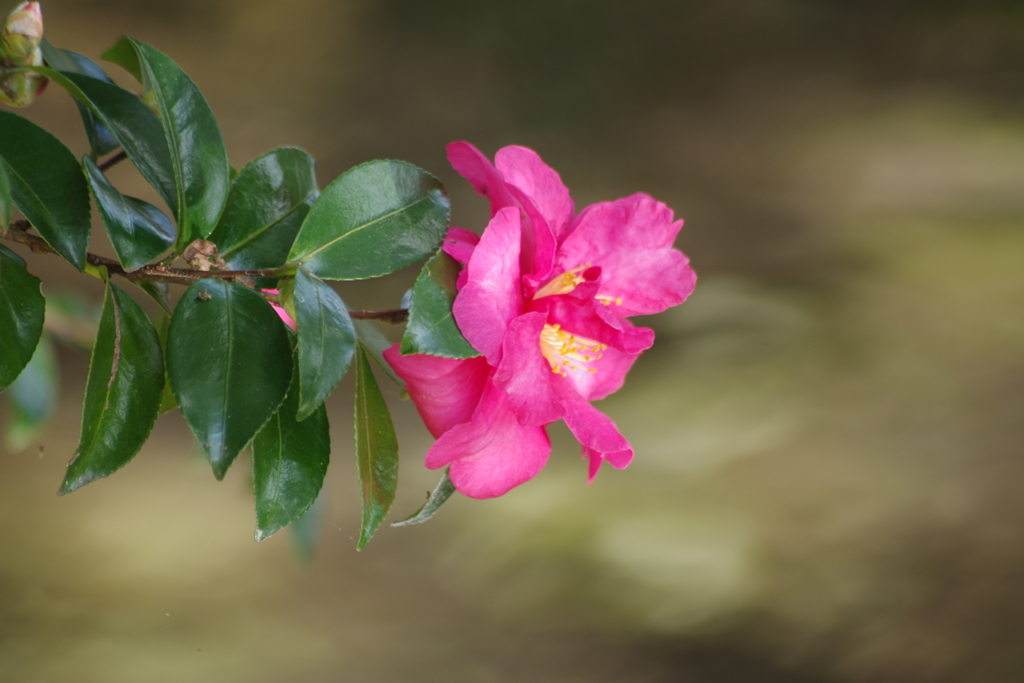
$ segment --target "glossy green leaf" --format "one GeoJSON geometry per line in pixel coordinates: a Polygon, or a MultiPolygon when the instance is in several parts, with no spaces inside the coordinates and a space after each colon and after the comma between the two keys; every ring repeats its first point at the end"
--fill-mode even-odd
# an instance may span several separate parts
{"type": "Polygon", "coordinates": [[[56,407],[58,390],[58,369],[54,347],[48,335],[44,334],[40,339],[31,359],[19,376],[8,388],[4,395],[9,399],[10,403],[5,440],[8,449],[13,452],[21,451],[35,439],[52,416],[56,407]]]}
{"type": "Polygon", "coordinates": [[[259,157],[245,166],[232,183],[223,215],[209,239],[217,244],[219,253],[232,269],[242,270],[278,267],[283,264],[299,229],[318,193],[315,170],[315,162],[311,156],[300,148],[277,148],[259,157]]]}
{"type": "Polygon", "coordinates": [[[161,399],[158,414],[162,415],[178,407],[177,400],[173,392],[167,371],[167,340],[172,317],[170,311],[166,311],[158,318],[159,322],[156,325],[164,359],[164,381],[161,393],[161,399]]]}
{"type": "Polygon", "coordinates": [[[322,404],[301,422],[296,418],[299,401],[298,375],[296,372],[287,399],[252,441],[254,494],[257,520],[256,540],[260,542],[304,514],[314,502],[322,486],[328,465],[330,450],[329,426],[326,409],[322,404]]]}
{"type": "Polygon", "coordinates": [[[402,520],[390,523],[392,527],[399,527],[423,523],[430,519],[451,496],[456,490],[446,470],[422,507],[412,515],[402,520]]]}
{"type": "Polygon", "coordinates": [[[393,382],[404,389],[405,383],[394,371],[383,357],[383,351],[392,345],[391,341],[386,338],[375,326],[370,320],[353,319],[353,323],[358,341],[377,364],[393,382]]]}
{"type": "Polygon", "coordinates": [[[167,250],[174,241],[175,231],[173,224],[159,209],[144,201],[123,195],[110,183],[91,158],[83,157],[83,165],[109,239],[123,267],[128,271],[133,271],[155,259],[167,250]]]}
{"type": "Polygon", "coordinates": [[[67,494],[94,480],[108,476],[131,460],[146,441],[156,420],[164,375],[162,354],[157,334],[147,314],[135,300],[116,286],[108,283],[97,338],[92,351],[84,401],[81,438],[74,457],[68,465],[59,495],[67,494]]]}
{"type": "Polygon", "coordinates": [[[0,162],[0,234],[4,233],[10,225],[12,214],[12,201],[10,183],[6,173],[4,165],[0,162]]]}
{"type": "Polygon", "coordinates": [[[300,386],[299,420],[303,419],[321,405],[334,389],[348,368],[354,352],[356,340],[355,330],[344,302],[330,286],[300,268],[296,273],[292,296],[297,317],[298,355],[300,386]]]}
{"type": "Polygon", "coordinates": [[[136,95],[118,86],[102,80],[79,74],[58,72],[51,69],[36,68],[37,72],[44,74],[63,87],[78,101],[86,105],[102,121],[143,176],[157,191],[174,214],[178,213],[177,192],[170,154],[160,120],[136,95]]]}
{"type": "Polygon", "coordinates": [[[51,246],[80,271],[84,268],[91,224],[89,197],[86,183],[77,160],[68,148],[50,133],[21,116],[5,111],[0,111],[0,164],[4,165],[13,203],[51,246]]]}
{"type": "Polygon", "coordinates": [[[362,497],[362,516],[360,536],[356,548],[361,550],[372,537],[386,516],[394,500],[398,473],[398,446],[390,414],[381,392],[373,375],[368,356],[361,343],[356,351],[355,437],[357,465],[362,497]]]}
{"type": "Polygon", "coordinates": [[[313,205],[292,246],[287,260],[303,266],[321,278],[350,280],[381,276],[411,264],[431,254],[439,247],[448,226],[449,202],[439,181],[421,169],[402,161],[378,160],[355,167],[342,175],[327,187],[313,205]]]}
{"type": "Polygon", "coordinates": [[[207,102],[193,81],[168,57],[154,48],[129,37],[124,37],[102,57],[121,65],[141,79],[145,90],[144,98],[151,98],[159,112],[166,139],[177,189],[178,252],[194,239],[208,236],[216,225],[225,205],[229,183],[229,166],[225,146],[215,118],[207,102]]]}
{"type": "Polygon", "coordinates": [[[267,302],[256,292],[238,284],[206,278],[194,284],[183,294],[172,316],[167,341],[167,369],[172,388],[182,413],[210,462],[216,477],[221,480],[235,458],[275,413],[285,397],[292,376],[292,351],[287,329],[267,302]]]}
{"type": "MultiPolygon", "coordinates": [[[[113,82],[100,66],[86,57],[73,51],[54,48],[44,36],[41,45],[41,50],[46,64],[55,71],[81,74],[113,84],[113,82]]],[[[93,155],[97,157],[107,154],[119,147],[118,141],[86,103],[76,102],[93,155]]]]}
{"type": "Polygon", "coordinates": [[[45,302],[40,290],[40,280],[28,273],[23,258],[0,244],[0,329],[2,333],[0,344],[0,392],[9,386],[21,373],[32,357],[42,333],[45,311],[45,302]]]}
{"type": "Polygon", "coordinates": [[[169,316],[171,312],[169,290],[169,285],[165,283],[142,280],[135,280],[134,283],[155,301],[156,301],[163,311],[169,316]]]}
{"type": "Polygon", "coordinates": [[[413,288],[409,308],[409,320],[400,346],[401,354],[427,354],[449,358],[470,358],[480,354],[465,340],[452,315],[452,306],[456,293],[456,281],[459,271],[459,264],[446,253],[440,251],[427,262],[417,279],[413,288]]]}

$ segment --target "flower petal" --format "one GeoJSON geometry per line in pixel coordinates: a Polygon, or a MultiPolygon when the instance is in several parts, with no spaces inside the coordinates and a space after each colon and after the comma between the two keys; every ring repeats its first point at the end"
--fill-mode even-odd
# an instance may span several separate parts
{"type": "Polygon", "coordinates": [[[568,334],[590,339],[608,345],[600,353],[600,357],[587,363],[577,363],[566,368],[566,377],[572,384],[578,394],[587,400],[598,400],[618,390],[625,380],[625,376],[641,352],[653,345],[654,333],[648,328],[633,327],[628,320],[617,317],[604,306],[592,301],[581,305],[567,297],[550,297],[548,322],[557,324],[568,334]]]}
{"type": "Polygon", "coordinates": [[[538,154],[532,150],[521,146],[509,146],[501,149],[495,154],[495,166],[507,183],[520,190],[536,208],[547,224],[556,240],[562,236],[569,226],[575,214],[575,207],[568,190],[562,181],[557,172],[544,163],[538,154]]]}
{"type": "Polygon", "coordinates": [[[602,268],[602,295],[611,298],[616,313],[621,316],[656,313],[683,302],[693,290],[696,276],[683,253],[673,248],[674,239],[684,222],[674,220],[672,209],[644,194],[637,194],[614,202],[604,202],[587,207],[574,221],[571,231],[560,246],[556,262],[569,269],[581,263],[591,263],[602,268]]]}
{"type": "Polygon", "coordinates": [[[485,155],[470,143],[463,141],[449,143],[446,148],[448,159],[453,168],[469,182],[477,193],[491,201],[492,217],[502,208],[512,206],[519,206],[510,193],[504,178],[485,155]]]}
{"type": "Polygon", "coordinates": [[[617,469],[624,469],[632,461],[633,453],[632,449],[613,453],[608,453],[604,454],[584,446],[582,449],[582,455],[583,459],[588,461],[588,484],[592,483],[598,472],[602,463],[606,461],[617,469]]]}
{"type": "Polygon", "coordinates": [[[498,212],[487,226],[466,267],[468,277],[453,304],[453,314],[460,330],[474,348],[484,354],[491,365],[496,366],[500,360],[502,340],[509,323],[520,314],[523,307],[520,279],[519,255],[520,243],[519,209],[507,208],[498,212]]]}
{"type": "Polygon", "coordinates": [[[518,317],[511,322],[504,339],[502,361],[494,376],[495,385],[506,392],[509,407],[515,413],[520,424],[526,426],[542,426],[560,419],[564,411],[551,386],[554,375],[551,366],[541,353],[540,342],[541,333],[546,321],[546,314],[542,312],[531,312],[518,317]]]}
{"type": "Polygon", "coordinates": [[[467,264],[475,247],[479,243],[480,237],[476,233],[462,228],[454,227],[450,227],[446,235],[442,247],[443,251],[451,256],[458,262],[464,265],[467,264]]]}
{"type": "Polygon", "coordinates": [[[436,469],[450,463],[449,475],[456,488],[465,495],[475,498],[488,498],[502,495],[514,487],[534,477],[545,465],[550,452],[550,441],[543,427],[522,427],[508,406],[503,392],[489,384],[471,421],[454,427],[439,438],[426,454],[426,467],[436,469]]]}
{"type": "Polygon", "coordinates": [[[467,142],[452,142],[447,148],[448,158],[453,168],[469,181],[477,193],[490,200],[492,218],[503,208],[514,207],[520,209],[522,248],[520,254],[521,266],[523,274],[547,275],[553,264],[555,249],[555,238],[542,213],[522,190],[507,183],[505,178],[477,148],[467,142]]]}
{"type": "Polygon", "coordinates": [[[491,369],[484,358],[451,359],[421,354],[401,355],[398,343],[383,351],[384,357],[396,372],[406,383],[406,388],[428,430],[436,438],[459,424],[470,421],[478,405],[491,369]]]}
{"type": "Polygon", "coordinates": [[[632,450],[630,444],[621,434],[613,421],[576,392],[567,382],[555,382],[554,386],[565,409],[564,419],[570,430],[583,446],[601,453],[614,453],[632,450]]]}

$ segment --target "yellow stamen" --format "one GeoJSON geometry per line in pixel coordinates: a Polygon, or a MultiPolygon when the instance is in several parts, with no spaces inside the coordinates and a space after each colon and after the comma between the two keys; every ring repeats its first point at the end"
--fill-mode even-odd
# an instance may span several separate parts
{"type": "MultiPolygon", "coordinates": [[[[584,363],[590,363],[602,357],[601,351],[608,349],[606,345],[595,340],[565,332],[558,324],[552,325],[545,324],[540,335],[540,346],[542,354],[551,366],[554,373],[566,376],[569,370],[579,369],[573,362],[584,363]]],[[[596,368],[584,368],[591,372],[596,372],[596,368]]]]}
{"type": "Polygon", "coordinates": [[[621,297],[613,297],[610,295],[596,295],[595,299],[599,301],[603,304],[607,306],[614,302],[617,305],[621,306],[622,302],[621,297]]]}
{"type": "Polygon", "coordinates": [[[551,280],[535,293],[533,299],[538,299],[544,297],[569,293],[586,280],[579,274],[592,266],[589,264],[585,264],[560,275],[551,280]]]}

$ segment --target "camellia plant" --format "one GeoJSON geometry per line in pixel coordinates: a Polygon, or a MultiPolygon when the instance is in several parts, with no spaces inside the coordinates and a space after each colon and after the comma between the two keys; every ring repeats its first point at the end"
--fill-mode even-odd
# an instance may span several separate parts
{"type": "MultiPolygon", "coordinates": [[[[545,426],[562,419],[581,442],[591,481],[603,462],[625,468],[634,452],[611,420],[589,403],[618,390],[634,360],[653,343],[653,331],[631,325],[628,316],[655,313],[686,300],[696,280],[685,256],[671,245],[682,225],[665,205],[643,194],[587,207],[578,214],[558,175],[526,147],[505,147],[492,162],[466,142],[449,145],[449,161],[492,205],[492,219],[481,235],[449,225],[449,202],[438,179],[405,161],[379,160],[356,166],[320,190],[311,155],[293,147],[274,148],[237,171],[231,167],[214,114],[193,81],[165,54],[132,38],[122,38],[101,56],[138,80],[140,94],[116,85],[98,63],[46,42],[39,3],[25,2],[4,22],[0,50],[0,100],[13,107],[29,106],[51,81],[75,98],[90,147],[80,160],[52,134],[17,114],[0,110],[0,237],[38,252],[55,253],[106,286],[87,377],[80,441],[58,491],[64,495],[121,468],[139,452],[160,414],[179,409],[219,480],[247,446],[252,452],[257,541],[304,516],[321,490],[331,449],[325,401],[352,364],[355,368],[355,448],[363,510],[358,549],[372,537],[389,512],[397,487],[398,447],[392,420],[372,368],[374,363],[407,391],[436,441],[426,455],[426,465],[447,470],[421,510],[394,525],[424,522],[457,490],[476,499],[501,495],[539,473],[551,450],[545,426]],[[382,277],[425,259],[420,275],[399,306],[389,310],[351,310],[327,281],[382,277]],[[163,200],[168,211],[118,191],[105,172],[123,160],[130,160],[163,200]],[[116,260],[89,253],[91,201],[95,202],[116,260]],[[401,343],[390,346],[367,320],[406,324],[401,343]],[[129,291],[154,299],[150,316],[129,291]],[[170,285],[186,287],[174,304],[170,285]]],[[[10,398],[9,439],[23,444],[42,420],[53,382],[53,351],[43,321],[68,307],[54,296],[47,302],[19,254],[0,244],[0,387],[10,398]]]]}

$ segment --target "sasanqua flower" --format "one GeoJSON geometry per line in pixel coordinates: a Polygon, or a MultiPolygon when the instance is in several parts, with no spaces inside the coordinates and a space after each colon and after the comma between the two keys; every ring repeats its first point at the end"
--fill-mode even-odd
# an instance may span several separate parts
{"type": "Polygon", "coordinates": [[[562,419],[580,442],[592,481],[603,461],[621,469],[631,462],[634,451],[611,419],[590,404],[618,390],[637,357],[654,342],[653,330],[631,325],[628,316],[656,313],[683,302],[692,291],[696,277],[683,254],[672,246],[682,224],[668,207],[644,194],[592,205],[576,215],[572,198],[557,174],[532,150],[513,146],[499,150],[493,164],[469,143],[459,142],[448,146],[449,161],[492,205],[492,218],[479,240],[471,232],[453,227],[445,241],[446,251],[465,265],[452,311],[463,335],[482,356],[461,361],[425,355],[401,355],[396,344],[384,356],[406,383],[408,391],[428,429],[437,439],[425,457],[429,469],[450,465],[451,480],[462,493],[479,499],[501,495],[536,475],[547,461],[551,446],[544,426],[562,419]]]}

